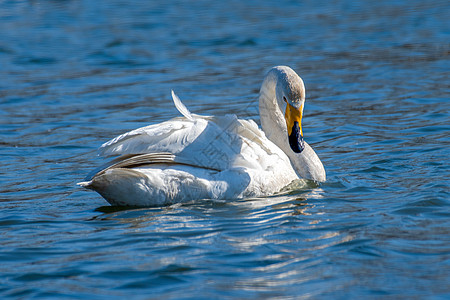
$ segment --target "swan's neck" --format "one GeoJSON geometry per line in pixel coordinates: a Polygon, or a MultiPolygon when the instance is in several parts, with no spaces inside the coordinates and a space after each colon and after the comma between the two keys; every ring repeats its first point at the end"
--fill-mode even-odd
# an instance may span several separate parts
{"type": "Polygon", "coordinates": [[[294,169],[299,177],[322,182],[326,177],[324,168],[319,158],[311,147],[305,141],[305,149],[300,153],[295,153],[289,145],[287,129],[284,114],[281,110],[276,98],[276,87],[279,80],[283,80],[283,77],[279,70],[273,68],[266,76],[263,82],[260,91],[259,106],[261,126],[267,137],[270,140],[282,150],[289,158],[294,169]]]}
{"type": "Polygon", "coordinates": [[[283,140],[279,137],[283,136],[283,137],[287,136],[287,129],[285,124],[284,115],[279,106],[276,99],[276,87],[278,79],[277,73],[271,70],[264,79],[260,90],[259,105],[260,119],[262,128],[268,138],[284,151],[285,151],[284,146],[289,146],[288,142],[283,140]]]}

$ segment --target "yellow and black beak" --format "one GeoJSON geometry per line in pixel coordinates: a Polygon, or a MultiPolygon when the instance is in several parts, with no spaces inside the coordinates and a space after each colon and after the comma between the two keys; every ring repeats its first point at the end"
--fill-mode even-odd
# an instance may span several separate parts
{"type": "Polygon", "coordinates": [[[301,125],[303,106],[298,109],[291,105],[292,104],[287,103],[285,115],[286,123],[288,132],[289,142],[291,149],[296,153],[301,153],[304,148],[304,142],[302,130],[301,125]]]}

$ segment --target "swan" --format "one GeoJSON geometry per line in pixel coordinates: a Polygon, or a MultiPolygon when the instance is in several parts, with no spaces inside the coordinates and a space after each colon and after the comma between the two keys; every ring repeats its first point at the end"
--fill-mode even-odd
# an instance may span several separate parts
{"type": "Polygon", "coordinates": [[[167,205],[197,199],[234,199],[272,195],[300,178],[321,182],[326,181],[326,173],[319,157],[303,138],[301,123],[305,99],[304,83],[294,70],[286,66],[276,66],[271,69],[264,78],[259,94],[259,108],[262,131],[253,120],[239,119],[234,115],[216,116],[203,116],[191,113],[172,90],[172,96],[174,104],[182,116],[161,123],[139,128],[123,134],[103,144],[99,149],[99,155],[118,157],[90,173],[79,185],[96,191],[112,205],[145,207],[167,205]]]}

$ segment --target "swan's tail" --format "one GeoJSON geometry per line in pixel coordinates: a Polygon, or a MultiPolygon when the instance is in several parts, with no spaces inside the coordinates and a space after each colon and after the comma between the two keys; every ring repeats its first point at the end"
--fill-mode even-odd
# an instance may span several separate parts
{"type": "Polygon", "coordinates": [[[194,119],[191,113],[181,101],[179,97],[175,94],[173,90],[172,89],[171,93],[173,101],[178,111],[189,120],[193,121],[194,119]]]}

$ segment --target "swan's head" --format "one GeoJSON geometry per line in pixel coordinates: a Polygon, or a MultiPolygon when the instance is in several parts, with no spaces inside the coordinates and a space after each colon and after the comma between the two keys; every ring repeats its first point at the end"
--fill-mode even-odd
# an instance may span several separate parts
{"type": "Polygon", "coordinates": [[[289,143],[292,150],[296,153],[301,153],[304,148],[304,142],[301,124],[303,110],[305,99],[305,90],[303,81],[290,67],[275,67],[279,70],[278,78],[275,90],[275,95],[277,103],[282,113],[284,114],[289,143]]]}

